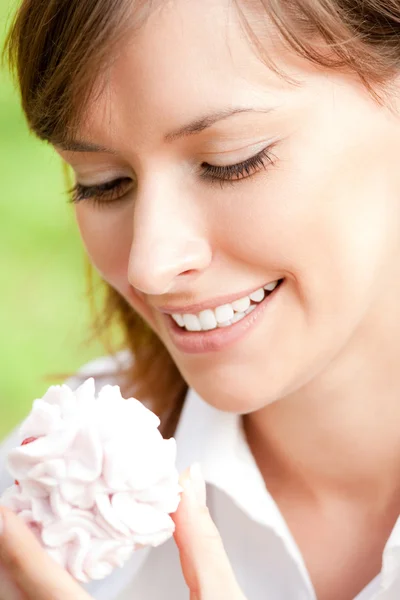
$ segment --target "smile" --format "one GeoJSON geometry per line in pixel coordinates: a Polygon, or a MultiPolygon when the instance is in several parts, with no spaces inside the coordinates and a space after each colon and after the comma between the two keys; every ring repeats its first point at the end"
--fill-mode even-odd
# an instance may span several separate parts
{"type": "Polygon", "coordinates": [[[230,327],[241,320],[257,308],[257,306],[277,288],[281,280],[268,283],[250,294],[232,302],[217,307],[213,309],[207,309],[202,311],[197,314],[184,314],[175,313],[170,316],[180,328],[189,332],[194,332],[209,331],[214,329],[230,327]]]}

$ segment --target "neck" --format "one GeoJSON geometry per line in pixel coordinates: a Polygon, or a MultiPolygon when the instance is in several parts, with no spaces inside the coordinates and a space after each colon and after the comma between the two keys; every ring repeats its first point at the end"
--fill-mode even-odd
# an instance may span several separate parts
{"type": "Polygon", "coordinates": [[[279,488],[283,486],[297,492],[316,496],[337,494],[359,501],[382,503],[392,502],[400,489],[400,370],[398,360],[400,353],[400,318],[393,319],[393,311],[379,311],[374,320],[374,327],[369,323],[362,326],[343,352],[323,373],[296,392],[244,417],[244,428],[251,448],[267,483],[279,488]],[[376,331],[386,332],[377,338],[376,331]]]}

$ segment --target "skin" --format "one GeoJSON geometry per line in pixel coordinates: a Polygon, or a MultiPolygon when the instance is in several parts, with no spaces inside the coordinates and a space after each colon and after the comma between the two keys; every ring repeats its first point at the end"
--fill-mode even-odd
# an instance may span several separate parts
{"type": "Polygon", "coordinates": [[[250,447],[270,490],[281,509],[302,552],[319,599],[352,598],[380,569],[382,550],[399,512],[400,437],[398,433],[400,374],[397,363],[400,350],[400,200],[400,123],[396,103],[398,81],[391,81],[392,95],[383,106],[378,104],[353,74],[320,69],[286,51],[272,35],[265,17],[245,6],[269,57],[286,73],[298,81],[296,85],[268,69],[248,42],[233,6],[226,0],[176,0],[155,11],[140,31],[125,45],[107,73],[101,93],[89,104],[80,139],[113,150],[109,152],[74,152],[57,148],[83,185],[101,184],[123,176],[133,180],[123,201],[100,207],[87,200],[75,205],[78,223],[88,254],[102,276],[126,298],[163,341],[188,383],[209,403],[221,409],[241,413],[250,447]],[[245,338],[218,352],[186,354],[174,347],[159,307],[191,304],[253,289],[280,278],[285,278],[274,303],[245,338]],[[201,164],[230,165],[248,158],[273,141],[274,164],[242,180],[222,185],[201,179],[201,164]],[[164,135],[210,113],[238,106],[252,107],[258,112],[237,114],[195,134],[166,142],[164,135]],[[362,546],[366,555],[362,565],[354,559],[362,546]]]}

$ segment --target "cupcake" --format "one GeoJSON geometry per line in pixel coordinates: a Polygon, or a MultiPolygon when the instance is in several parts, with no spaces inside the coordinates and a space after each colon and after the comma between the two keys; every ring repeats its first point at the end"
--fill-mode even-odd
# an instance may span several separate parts
{"type": "Polygon", "coordinates": [[[7,468],[16,482],[0,497],[0,503],[17,513],[34,532],[47,552],[75,578],[81,582],[104,578],[116,567],[121,567],[137,548],[160,545],[172,536],[175,527],[170,515],[176,511],[180,500],[179,474],[176,468],[176,444],[173,438],[164,440],[158,428],[160,419],[135,398],[123,399],[118,386],[104,386],[97,396],[93,379],[88,379],[74,392],[66,385],[50,387],[42,399],[35,400],[31,412],[20,428],[22,444],[8,453],[7,468]]]}

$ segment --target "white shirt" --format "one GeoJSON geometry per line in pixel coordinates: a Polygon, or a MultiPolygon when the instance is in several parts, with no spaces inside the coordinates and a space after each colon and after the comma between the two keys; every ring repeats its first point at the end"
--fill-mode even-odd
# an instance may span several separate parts
{"type": "MultiPolygon", "coordinates": [[[[317,600],[300,552],[275,502],[268,492],[246,441],[239,416],[217,410],[203,401],[194,390],[189,389],[176,434],[178,452],[177,465],[180,472],[195,462],[200,462],[207,485],[207,504],[220,533],[238,581],[248,600],[317,600]]],[[[181,573],[178,553],[172,539],[159,547],[137,551],[126,565],[101,581],[95,581],[83,586],[95,600],[188,600],[189,594],[181,573]]],[[[400,600],[400,518],[396,524],[384,550],[382,572],[353,600],[400,600]]],[[[21,440],[16,429],[0,446],[0,494],[13,482],[5,467],[5,458],[9,449],[20,444],[21,440]]],[[[106,358],[92,363],[82,371],[83,376],[110,371],[111,358],[106,358]]],[[[97,381],[98,389],[103,385],[114,382],[103,378],[97,381]]],[[[68,383],[75,388],[81,381],[73,379],[68,383]]]]}

